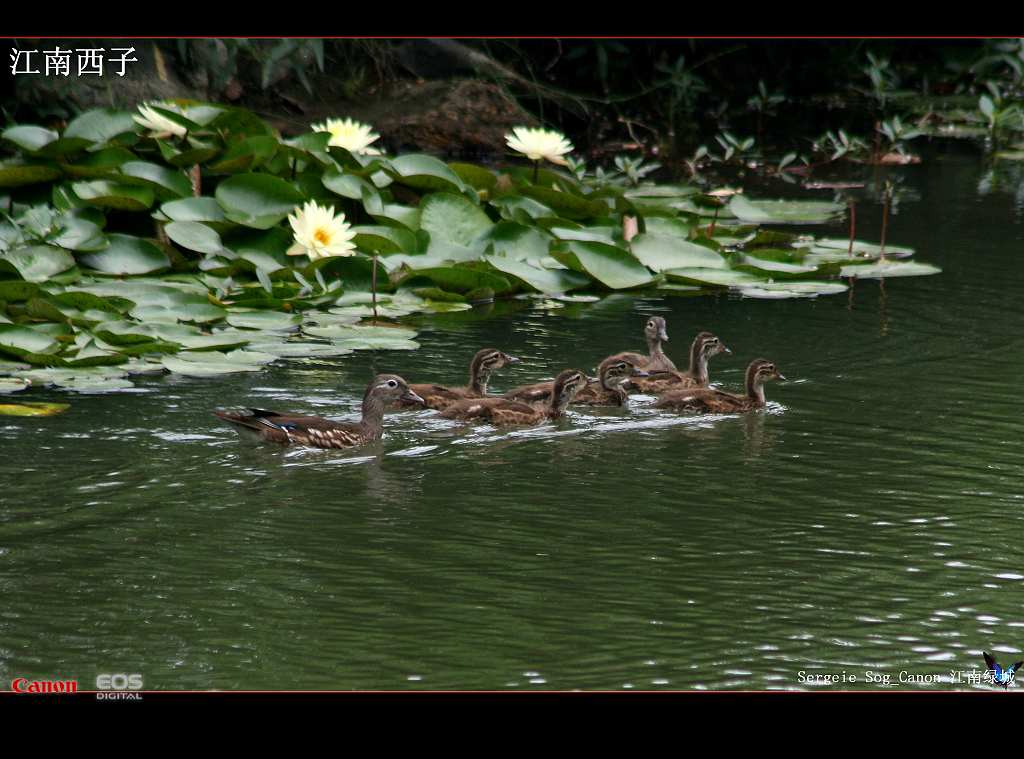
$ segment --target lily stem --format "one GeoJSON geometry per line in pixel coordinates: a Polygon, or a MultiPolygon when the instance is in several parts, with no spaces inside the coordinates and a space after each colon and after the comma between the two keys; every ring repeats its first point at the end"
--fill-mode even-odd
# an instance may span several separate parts
{"type": "Polygon", "coordinates": [[[539,161],[534,161],[533,182],[535,185],[538,181],[539,167],[539,161]]]}
{"type": "Polygon", "coordinates": [[[372,305],[374,322],[376,322],[378,318],[376,288],[377,290],[377,255],[374,251],[372,258],[372,305]]]}

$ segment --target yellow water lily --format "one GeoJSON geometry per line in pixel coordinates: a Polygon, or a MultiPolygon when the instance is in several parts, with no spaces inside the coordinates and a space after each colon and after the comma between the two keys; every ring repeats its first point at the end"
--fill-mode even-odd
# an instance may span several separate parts
{"type": "Polygon", "coordinates": [[[506,134],[506,140],[509,147],[525,156],[532,161],[546,160],[559,165],[566,166],[567,162],[563,156],[574,149],[570,141],[562,134],[556,131],[539,128],[516,127],[511,134],[506,134]]]}
{"type": "Polygon", "coordinates": [[[351,241],[355,235],[342,213],[335,215],[333,207],[319,205],[312,200],[287,217],[293,230],[294,243],[287,252],[288,255],[308,255],[311,260],[328,257],[352,255],[356,247],[351,241]]]}
{"type": "Polygon", "coordinates": [[[380,155],[381,151],[369,145],[379,139],[379,135],[372,131],[372,127],[349,118],[344,120],[340,119],[329,119],[322,123],[311,126],[314,132],[328,132],[331,136],[328,145],[343,148],[354,154],[380,155]]]}
{"type": "Polygon", "coordinates": [[[187,128],[169,119],[155,110],[153,106],[176,112],[180,110],[171,104],[158,102],[156,103],[144,103],[138,107],[139,114],[133,117],[134,121],[145,128],[150,130],[149,136],[154,138],[163,139],[170,136],[181,137],[185,136],[187,128]]]}

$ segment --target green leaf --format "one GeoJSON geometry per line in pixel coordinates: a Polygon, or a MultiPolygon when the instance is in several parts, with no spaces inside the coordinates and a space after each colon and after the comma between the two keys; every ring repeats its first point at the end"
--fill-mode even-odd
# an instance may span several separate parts
{"type": "Polygon", "coordinates": [[[575,271],[587,274],[611,289],[622,289],[638,287],[652,283],[654,279],[649,270],[628,252],[613,246],[595,242],[566,241],[552,249],[551,255],[557,260],[575,271]]]}
{"type": "Polygon", "coordinates": [[[852,277],[864,279],[880,279],[893,277],[916,276],[930,275],[940,273],[942,270],[934,265],[912,261],[881,260],[871,264],[858,264],[841,267],[840,276],[845,277],[852,277]]]}
{"type": "Polygon", "coordinates": [[[370,252],[375,251],[382,254],[404,252],[412,254],[417,252],[417,237],[411,232],[403,228],[384,226],[356,226],[351,229],[356,234],[352,241],[360,250],[370,252]]]}
{"type": "Polygon", "coordinates": [[[636,236],[630,244],[633,253],[639,261],[652,270],[660,272],[667,269],[696,267],[727,268],[727,262],[720,254],[704,246],[677,238],[646,233],[636,236]]]}
{"type": "Polygon", "coordinates": [[[177,244],[186,249],[206,254],[216,254],[222,252],[222,246],[220,235],[215,231],[202,223],[187,221],[175,221],[165,225],[164,230],[168,237],[177,244]]]}
{"type": "Polygon", "coordinates": [[[471,265],[442,266],[420,269],[411,272],[399,282],[401,286],[414,287],[422,280],[432,282],[442,289],[453,292],[464,293],[483,288],[489,288],[498,294],[510,292],[513,288],[508,279],[496,273],[490,267],[471,265]]]}
{"type": "Polygon", "coordinates": [[[61,173],[59,169],[48,163],[32,163],[19,160],[0,162],[0,187],[14,187],[49,182],[60,177],[61,173]]]}
{"type": "Polygon", "coordinates": [[[834,282],[802,281],[800,282],[768,282],[753,286],[740,287],[739,293],[745,297],[765,299],[804,298],[835,294],[845,292],[848,288],[845,284],[834,282]]]}
{"type": "Polygon", "coordinates": [[[125,133],[134,132],[136,126],[131,113],[110,109],[95,109],[82,113],[70,122],[64,132],[64,138],[81,138],[90,142],[99,144],[107,142],[117,136],[125,133]]]}
{"type": "Polygon", "coordinates": [[[104,180],[97,180],[88,182],[79,182],[72,184],[72,190],[78,198],[94,206],[116,210],[135,211],[145,210],[152,206],[155,199],[154,191],[149,186],[140,186],[104,180]]]}
{"type": "Polygon", "coordinates": [[[836,203],[816,201],[752,200],[742,195],[734,195],[727,207],[737,218],[746,223],[807,224],[827,223],[844,211],[844,206],[836,203]]]}
{"type": "Polygon", "coordinates": [[[267,174],[242,174],[230,177],[219,184],[214,195],[224,210],[227,218],[242,225],[260,229],[268,229],[276,225],[304,201],[303,195],[285,180],[267,174]]]}
{"type": "Polygon", "coordinates": [[[172,221],[220,223],[225,221],[224,213],[219,203],[213,197],[189,197],[163,203],[159,209],[162,214],[172,221]]]}
{"type": "Polygon", "coordinates": [[[0,269],[14,270],[27,282],[44,282],[50,279],[55,275],[67,270],[75,265],[75,260],[70,254],[63,250],[52,246],[40,245],[20,248],[6,252],[0,256],[0,269]]]}
{"type": "Polygon", "coordinates": [[[32,125],[22,125],[9,128],[0,133],[0,137],[16,145],[23,150],[32,153],[37,152],[47,145],[59,139],[59,134],[55,131],[32,125]]]}
{"type": "Polygon", "coordinates": [[[727,269],[694,267],[696,268],[682,268],[665,270],[664,274],[670,279],[682,281],[686,283],[719,287],[736,287],[756,284],[765,282],[765,279],[750,273],[727,269]]]}
{"type": "Polygon", "coordinates": [[[541,266],[537,259],[519,259],[507,254],[485,255],[484,260],[496,269],[522,282],[537,291],[550,294],[560,293],[589,285],[591,281],[589,277],[567,269],[551,269],[541,266]]]}
{"type": "Polygon", "coordinates": [[[494,225],[484,211],[463,196],[449,193],[433,193],[422,200],[420,208],[421,213],[420,224],[421,228],[429,232],[432,239],[443,240],[468,247],[478,237],[489,230],[494,225]]]}
{"type": "Polygon", "coordinates": [[[566,218],[579,220],[602,216],[607,214],[609,210],[608,204],[602,200],[590,200],[574,194],[545,187],[531,185],[522,187],[520,191],[523,195],[538,201],[566,218]]]}
{"type": "Polygon", "coordinates": [[[435,190],[461,192],[465,189],[465,185],[458,175],[443,162],[438,159],[428,155],[418,154],[410,154],[397,157],[390,161],[390,167],[385,169],[389,175],[402,184],[418,189],[431,191],[435,190]]]}
{"type": "Polygon", "coordinates": [[[180,198],[189,196],[193,193],[190,179],[181,171],[142,161],[132,161],[123,164],[120,168],[124,183],[133,184],[149,187],[161,198],[180,198]]]}
{"type": "Polygon", "coordinates": [[[162,249],[147,240],[129,235],[119,234],[108,235],[109,245],[104,250],[82,256],[79,260],[84,265],[92,269],[111,275],[134,275],[147,274],[169,268],[170,261],[162,249]]]}
{"type": "Polygon", "coordinates": [[[70,408],[70,404],[62,403],[52,403],[35,402],[19,404],[0,403],[0,415],[9,416],[52,416],[63,412],[70,408]]]}

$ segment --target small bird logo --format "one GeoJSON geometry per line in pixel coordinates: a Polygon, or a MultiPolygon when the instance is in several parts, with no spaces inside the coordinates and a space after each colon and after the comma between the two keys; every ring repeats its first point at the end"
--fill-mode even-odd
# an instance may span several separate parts
{"type": "Polygon", "coordinates": [[[1015,673],[1024,663],[1024,661],[1018,661],[1004,671],[993,657],[987,652],[982,651],[988,669],[992,674],[992,679],[994,684],[1003,686],[1006,690],[1014,679],[1015,673]]]}

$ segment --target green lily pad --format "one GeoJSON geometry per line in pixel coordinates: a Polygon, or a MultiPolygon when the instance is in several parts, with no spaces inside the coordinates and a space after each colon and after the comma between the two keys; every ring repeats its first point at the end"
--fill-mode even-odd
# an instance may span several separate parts
{"type": "MultiPolygon", "coordinates": [[[[201,378],[234,373],[260,371],[264,362],[261,357],[271,354],[258,354],[261,360],[248,360],[249,357],[213,352],[184,357],[174,356],[162,356],[161,361],[166,369],[173,373],[196,378],[201,378]]],[[[236,351],[233,353],[243,353],[243,351],[236,351]]],[[[277,358],[271,355],[271,360],[277,358]]]]}
{"type": "Polygon", "coordinates": [[[14,187],[49,182],[61,177],[61,170],[46,162],[29,162],[18,159],[0,162],[0,187],[14,187]]]}
{"type": "Polygon", "coordinates": [[[234,327],[259,330],[288,331],[295,330],[302,321],[302,315],[275,311],[256,309],[231,309],[226,318],[227,323],[234,327]]]}
{"type": "Polygon", "coordinates": [[[417,335],[416,331],[404,327],[345,325],[328,325],[324,326],[303,326],[303,332],[309,335],[335,340],[351,339],[358,340],[374,339],[389,340],[410,340],[417,335]]]}
{"type": "Polygon", "coordinates": [[[78,198],[96,207],[114,210],[133,211],[140,211],[148,209],[153,205],[155,198],[154,190],[147,186],[141,186],[105,180],[96,180],[85,182],[77,182],[71,185],[71,189],[78,198]]]}
{"type": "Polygon", "coordinates": [[[37,152],[47,145],[59,139],[59,134],[55,131],[32,125],[19,125],[7,129],[0,133],[0,137],[16,145],[23,150],[32,153],[37,152]]]}
{"type": "Polygon", "coordinates": [[[75,259],[66,251],[52,246],[38,245],[15,249],[4,253],[0,259],[0,268],[15,272],[27,282],[45,282],[52,279],[56,275],[72,268],[75,264],[75,259]]]}
{"type": "Polygon", "coordinates": [[[686,283],[719,287],[738,287],[765,282],[765,278],[749,273],[730,269],[712,268],[701,268],[682,268],[665,270],[664,274],[670,279],[682,281],[686,283]]]}
{"type": "Polygon", "coordinates": [[[120,135],[134,132],[135,124],[132,113],[110,109],[94,109],[82,113],[70,122],[64,132],[64,138],[81,138],[92,143],[100,144],[105,143],[120,135]]]}
{"type": "Polygon", "coordinates": [[[550,294],[561,293],[589,285],[591,281],[588,276],[566,269],[551,269],[540,265],[537,259],[519,259],[506,255],[485,255],[484,260],[499,271],[520,281],[537,291],[550,294]]]}
{"type": "Polygon", "coordinates": [[[214,195],[222,207],[228,219],[242,225],[259,229],[268,229],[278,224],[305,200],[304,196],[288,182],[272,175],[247,173],[233,176],[220,183],[214,195]]]}
{"type": "Polygon", "coordinates": [[[655,271],[663,271],[667,269],[695,267],[714,268],[727,268],[727,262],[719,253],[707,247],[683,240],[673,236],[664,236],[649,233],[637,235],[631,242],[630,246],[634,255],[642,264],[655,271]]]}
{"type": "Polygon", "coordinates": [[[160,212],[171,221],[188,222],[222,223],[226,220],[222,208],[215,198],[205,196],[184,198],[163,203],[160,208],[160,212]]]}
{"type": "Polygon", "coordinates": [[[429,232],[432,240],[438,239],[465,246],[469,246],[481,235],[491,229],[493,223],[483,210],[463,196],[450,193],[434,193],[423,198],[420,208],[420,227],[429,232]]]}
{"type": "Polygon", "coordinates": [[[34,402],[30,403],[13,404],[9,403],[0,403],[0,415],[9,416],[52,416],[62,413],[70,408],[70,404],[60,403],[53,403],[34,402]]]}
{"type": "Polygon", "coordinates": [[[170,261],[162,249],[145,239],[129,235],[119,234],[111,234],[107,236],[109,245],[101,251],[81,256],[78,260],[87,267],[110,275],[132,275],[147,274],[170,268],[170,261]]]}
{"type": "Polygon", "coordinates": [[[465,186],[459,176],[443,162],[432,156],[420,154],[411,154],[396,157],[390,161],[390,167],[386,170],[396,181],[417,189],[431,191],[435,190],[461,192],[465,186]]]}
{"type": "Polygon", "coordinates": [[[168,168],[157,164],[141,161],[132,161],[120,165],[120,172],[123,177],[121,181],[128,184],[136,184],[151,188],[157,196],[164,198],[183,198],[192,195],[192,185],[190,180],[182,171],[168,168]]]}
{"type": "Polygon", "coordinates": [[[638,287],[649,284],[655,280],[650,271],[628,252],[613,246],[592,242],[567,241],[552,250],[551,256],[574,271],[587,274],[611,289],[622,289],[638,287]]]}
{"type": "Polygon", "coordinates": [[[9,394],[22,391],[31,386],[31,381],[20,377],[0,377],[0,394],[9,394]]]}
{"type": "Polygon", "coordinates": [[[740,288],[739,293],[745,297],[766,299],[804,298],[835,294],[846,291],[848,287],[842,283],[832,282],[802,281],[800,282],[768,282],[754,286],[740,288]]]}
{"type": "Polygon", "coordinates": [[[221,241],[220,235],[214,230],[202,223],[189,221],[174,221],[164,225],[164,231],[172,241],[186,249],[205,254],[217,254],[221,252],[223,247],[221,241]]]}
{"type": "Polygon", "coordinates": [[[912,261],[902,261],[882,260],[874,263],[844,266],[840,272],[840,276],[864,279],[879,279],[895,277],[932,275],[942,271],[939,267],[929,264],[912,261]]]}
{"type": "Polygon", "coordinates": [[[279,341],[275,342],[265,341],[250,344],[249,348],[256,351],[272,354],[282,358],[334,357],[348,354],[352,352],[352,348],[345,347],[329,343],[306,341],[279,341]]]}
{"type": "Polygon", "coordinates": [[[727,208],[740,220],[747,223],[802,224],[814,224],[825,223],[832,220],[844,211],[844,206],[833,202],[810,201],[753,200],[742,195],[734,195],[727,208]]]}

